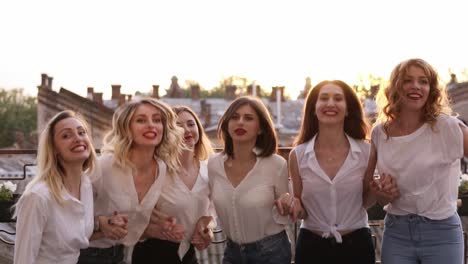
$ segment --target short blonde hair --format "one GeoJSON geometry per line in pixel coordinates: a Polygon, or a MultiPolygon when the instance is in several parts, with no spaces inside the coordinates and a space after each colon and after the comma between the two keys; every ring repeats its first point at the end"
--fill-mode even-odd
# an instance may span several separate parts
{"type": "Polygon", "coordinates": [[[391,121],[398,117],[400,113],[402,105],[402,91],[403,81],[411,66],[414,66],[422,69],[429,80],[430,89],[427,101],[423,110],[423,120],[433,126],[437,118],[442,112],[449,115],[452,114],[446,91],[440,83],[437,71],[427,62],[418,58],[413,58],[399,63],[393,70],[390,77],[389,85],[383,89],[380,89],[377,95],[377,103],[379,107],[379,113],[377,121],[383,124],[384,131],[388,134],[388,128],[391,121]]]}
{"type": "Polygon", "coordinates": [[[117,108],[113,116],[111,131],[104,137],[103,153],[112,153],[118,164],[123,167],[133,167],[134,165],[129,159],[129,153],[132,147],[132,140],[130,126],[131,120],[137,108],[141,105],[145,104],[150,105],[161,111],[164,130],[161,142],[155,149],[154,153],[156,157],[161,158],[166,164],[168,168],[168,172],[172,175],[177,172],[180,165],[178,156],[180,152],[184,147],[183,142],[183,130],[176,125],[177,116],[165,102],[151,98],[144,98],[127,103],[117,108]]]}

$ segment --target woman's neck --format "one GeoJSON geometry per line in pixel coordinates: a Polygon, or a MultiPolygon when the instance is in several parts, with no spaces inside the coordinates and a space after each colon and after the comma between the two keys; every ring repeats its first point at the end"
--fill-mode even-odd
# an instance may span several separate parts
{"type": "Polygon", "coordinates": [[[129,157],[130,161],[134,164],[137,170],[144,169],[148,168],[148,164],[152,163],[154,159],[154,148],[132,148],[129,153],[129,157]]]}
{"type": "Polygon", "coordinates": [[[336,148],[340,148],[347,145],[348,141],[345,133],[342,126],[341,127],[331,126],[320,126],[318,134],[316,140],[316,144],[320,145],[322,147],[330,148],[334,149],[336,148]]]}
{"type": "Polygon", "coordinates": [[[187,168],[195,163],[196,161],[195,155],[193,151],[191,150],[184,150],[179,157],[181,164],[184,168],[187,168]]]}
{"type": "Polygon", "coordinates": [[[394,120],[394,124],[398,129],[398,130],[401,134],[406,135],[411,133],[415,131],[424,124],[424,121],[423,121],[421,112],[412,112],[406,111],[408,112],[400,113],[394,120]]]}
{"type": "Polygon", "coordinates": [[[255,146],[255,142],[251,143],[250,142],[248,143],[243,144],[237,143],[239,144],[233,144],[233,158],[239,161],[248,161],[257,155],[253,152],[253,150],[255,146]]]}
{"type": "Polygon", "coordinates": [[[80,200],[79,193],[80,195],[81,179],[83,172],[83,164],[77,164],[75,165],[65,165],[63,166],[64,170],[63,183],[65,187],[70,194],[80,200]]]}

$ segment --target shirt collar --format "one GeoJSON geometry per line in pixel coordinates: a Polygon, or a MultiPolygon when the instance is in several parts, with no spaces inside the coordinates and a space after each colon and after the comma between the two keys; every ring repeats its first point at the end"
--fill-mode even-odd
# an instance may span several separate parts
{"type": "MultiPolygon", "coordinates": [[[[252,152],[254,152],[258,159],[258,156],[262,151],[263,150],[257,147],[255,147],[252,150],[252,152]]],[[[225,152],[223,155],[223,161],[227,161],[228,157],[229,158],[227,154],[225,152]]]]}
{"type": "MultiPolygon", "coordinates": [[[[350,149],[352,154],[359,153],[361,152],[361,150],[356,140],[356,139],[353,138],[349,136],[345,133],[346,136],[350,145],[350,149]]],[[[311,155],[315,156],[315,153],[314,148],[317,135],[317,133],[307,144],[305,152],[306,155],[311,155]]]]}

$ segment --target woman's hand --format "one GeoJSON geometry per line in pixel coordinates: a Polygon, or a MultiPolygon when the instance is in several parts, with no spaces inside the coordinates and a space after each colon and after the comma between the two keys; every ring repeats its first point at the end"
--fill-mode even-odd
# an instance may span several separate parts
{"type": "Polygon", "coordinates": [[[194,232],[192,238],[191,242],[198,250],[202,250],[207,248],[211,243],[213,239],[214,236],[211,227],[213,218],[210,216],[203,216],[201,217],[200,217],[196,224],[194,232]]]}
{"type": "Polygon", "coordinates": [[[294,207],[294,196],[289,193],[285,193],[281,195],[275,202],[277,209],[278,213],[283,216],[289,215],[290,214],[292,210],[290,209],[294,207]]]}
{"type": "Polygon", "coordinates": [[[288,193],[285,193],[279,197],[275,202],[279,214],[284,216],[286,215],[290,215],[291,219],[295,222],[299,219],[304,217],[304,211],[301,204],[300,200],[292,195],[288,193]]]}
{"type": "Polygon", "coordinates": [[[119,240],[123,238],[127,235],[128,231],[128,216],[124,214],[119,214],[116,210],[111,217],[106,216],[99,216],[98,219],[100,225],[100,229],[105,237],[112,240],[119,240]]]}
{"type": "Polygon", "coordinates": [[[371,192],[373,192],[376,197],[378,202],[382,205],[385,205],[397,199],[400,195],[399,190],[397,184],[395,180],[391,175],[384,173],[380,174],[380,179],[371,181],[369,185],[371,192]]]}
{"type": "Polygon", "coordinates": [[[175,218],[164,213],[155,208],[154,208],[151,216],[150,221],[144,233],[144,237],[149,237],[176,242],[182,241],[185,235],[185,229],[183,225],[177,223],[175,218]]]}

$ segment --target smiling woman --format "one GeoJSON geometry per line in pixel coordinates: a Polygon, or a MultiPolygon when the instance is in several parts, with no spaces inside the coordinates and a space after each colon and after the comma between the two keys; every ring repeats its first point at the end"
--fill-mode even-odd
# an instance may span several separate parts
{"type": "Polygon", "coordinates": [[[83,120],[71,111],[64,111],[59,113],[50,120],[41,135],[38,148],[38,174],[27,186],[17,205],[17,231],[14,256],[14,262],[19,264],[34,263],[40,264],[44,263],[77,263],[80,249],[88,246],[93,229],[93,199],[91,182],[85,174],[93,169],[95,162],[96,154],[88,136],[88,130],[83,120]]]}
{"type": "Polygon", "coordinates": [[[378,92],[380,110],[378,124],[373,128],[371,152],[366,175],[365,195],[368,200],[377,200],[381,205],[385,205],[386,214],[382,245],[382,261],[389,264],[398,263],[463,263],[463,239],[460,219],[456,208],[460,171],[460,159],[468,155],[468,127],[454,116],[446,96],[446,90],[440,85],[438,72],[425,60],[417,58],[403,61],[396,66],[392,72],[389,85],[378,92]],[[376,185],[372,178],[376,166],[381,176],[381,186],[376,185]],[[418,253],[431,251],[429,255],[418,253]],[[406,245],[413,245],[410,249],[406,245]]]}
{"type": "Polygon", "coordinates": [[[144,98],[121,105],[114,113],[112,123],[112,130],[106,135],[104,142],[103,155],[98,158],[97,168],[92,175],[92,183],[95,197],[94,202],[96,225],[89,248],[82,250],[78,264],[107,263],[121,263],[121,261],[131,262],[131,251],[124,251],[124,246],[131,248],[141,240],[148,237],[145,231],[149,223],[151,214],[160,195],[166,178],[166,174],[174,175],[178,170],[179,161],[178,156],[179,149],[183,149],[182,140],[182,130],[175,125],[177,118],[169,106],[161,101],[151,98],[144,98]]]}

